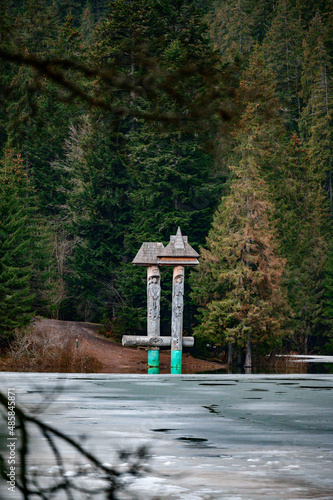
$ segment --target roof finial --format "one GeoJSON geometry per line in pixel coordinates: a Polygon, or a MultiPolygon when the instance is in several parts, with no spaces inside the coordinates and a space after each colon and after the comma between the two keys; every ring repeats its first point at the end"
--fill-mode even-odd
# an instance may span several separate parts
{"type": "Polygon", "coordinates": [[[174,247],[178,249],[182,249],[185,250],[185,247],[184,242],[180,228],[179,226],[175,238],[174,247]]]}

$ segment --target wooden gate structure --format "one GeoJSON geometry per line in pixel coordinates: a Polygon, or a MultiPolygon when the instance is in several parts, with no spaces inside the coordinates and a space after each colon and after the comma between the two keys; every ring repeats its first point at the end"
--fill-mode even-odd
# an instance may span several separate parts
{"type": "Polygon", "coordinates": [[[169,244],[165,247],[160,242],[144,242],[133,260],[133,264],[147,267],[147,336],[123,336],[122,341],[123,346],[148,346],[148,373],[159,373],[159,347],[171,347],[171,373],[177,374],[182,373],[182,346],[192,347],[194,343],[194,337],[183,337],[184,282],[185,278],[185,267],[198,265],[199,254],[189,245],[187,236],[182,235],[179,227],[176,234],[171,236],[169,244]],[[160,336],[160,311],[161,279],[160,266],[173,266],[171,336],[160,336]]]}

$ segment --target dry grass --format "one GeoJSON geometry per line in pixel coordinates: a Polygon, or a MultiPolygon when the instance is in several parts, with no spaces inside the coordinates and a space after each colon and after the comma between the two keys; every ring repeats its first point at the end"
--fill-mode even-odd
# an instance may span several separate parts
{"type": "Polygon", "coordinates": [[[9,371],[32,372],[49,372],[72,373],[94,373],[99,372],[101,368],[101,364],[97,359],[86,353],[82,347],[77,348],[75,339],[71,335],[67,338],[61,335],[56,331],[36,331],[29,329],[24,332],[17,334],[6,356],[6,369],[9,371]]]}

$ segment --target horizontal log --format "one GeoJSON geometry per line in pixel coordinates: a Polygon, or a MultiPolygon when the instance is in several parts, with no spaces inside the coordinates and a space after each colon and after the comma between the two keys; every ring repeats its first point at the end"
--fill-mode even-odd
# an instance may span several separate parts
{"type": "MultiPolygon", "coordinates": [[[[167,347],[171,345],[171,337],[161,336],[150,337],[146,336],[140,336],[124,335],[122,338],[122,346],[144,346],[148,347],[150,346],[159,347],[167,347]]],[[[182,347],[193,347],[194,343],[194,337],[182,337],[182,347]]]]}

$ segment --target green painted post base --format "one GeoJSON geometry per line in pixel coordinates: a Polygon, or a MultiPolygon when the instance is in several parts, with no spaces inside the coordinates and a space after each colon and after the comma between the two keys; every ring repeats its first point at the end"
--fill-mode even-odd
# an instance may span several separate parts
{"type": "Polygon", "coordinates": [[[148,367],[148,374],[159,374],[159,367],[148,367]]]}
{"type": "Polygon", "coordinates": [[[182,368],[180,367],[171,367],[170,372],[170,374],[182,374],[182,368]]]}
{"type": "Polygon", "coordinates": [[[149,349],[148,352],[148,367],[151,368],[159,368],[159,350],[153,350],[149,349]]]}
{"type": "Polygon", "coordinates": [[[182,350],[171,350],[171,374],[181,374],[182,372],[182,350]]]}

